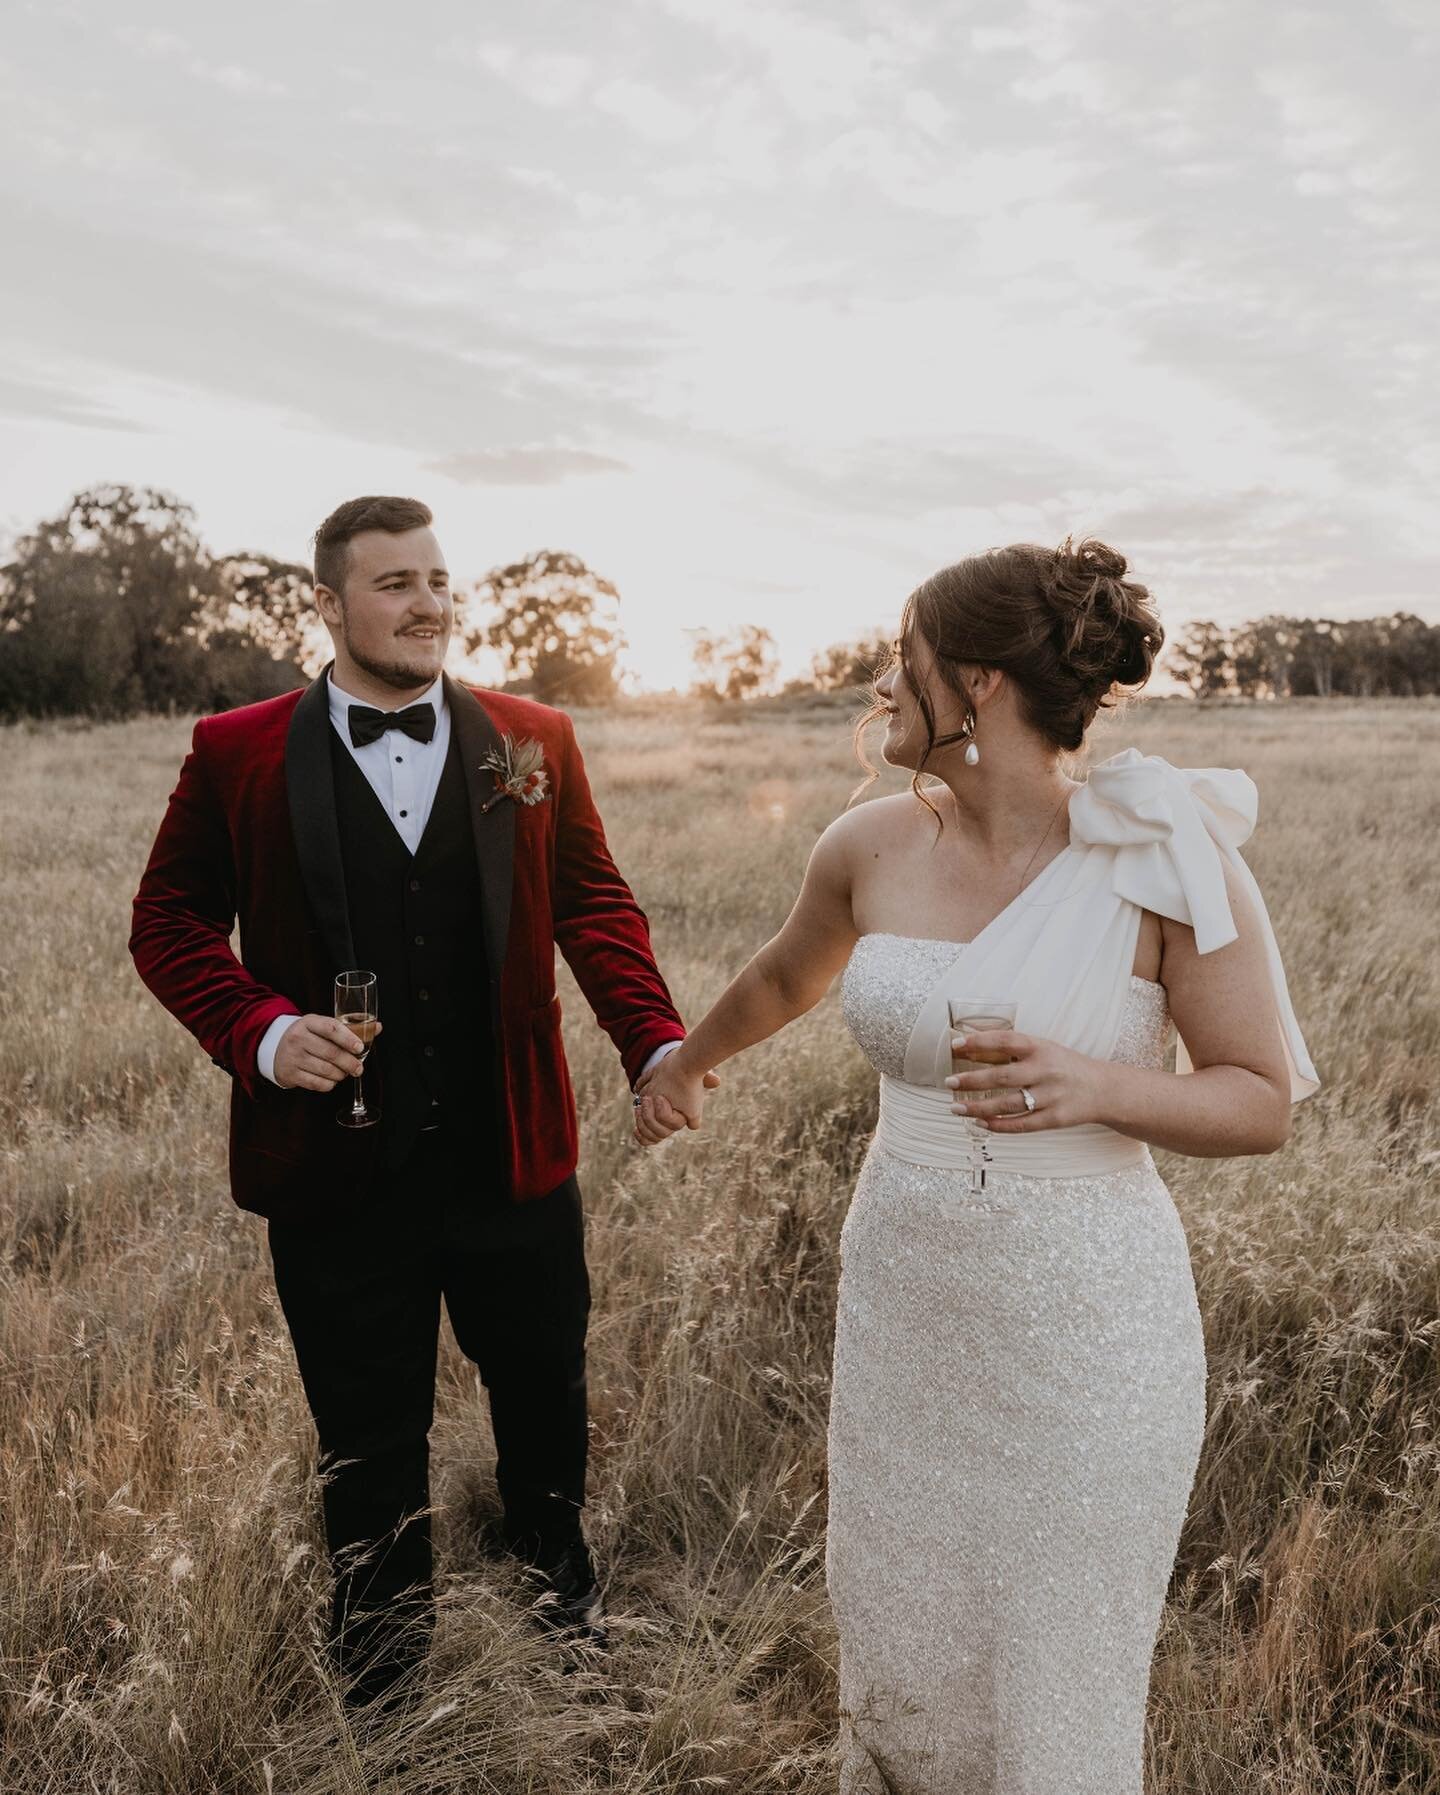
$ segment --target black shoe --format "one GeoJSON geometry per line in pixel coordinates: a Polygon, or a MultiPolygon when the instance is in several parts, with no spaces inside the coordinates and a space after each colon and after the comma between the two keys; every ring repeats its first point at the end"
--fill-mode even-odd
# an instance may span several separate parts
{"type": "Polygon", "coordinates": [[[331,1660],[341,1685],[346,1711],[364,1718],[369,1725],[383,1726],[401,1718],[425,1699],[425,1670],[434,1624],[429,1602],[417,1606],[401,1599],[380,1610],[353,1611],[346,1617],[343,1638],[330,1643],[331,1660]]]}
{"type": "Polygon", "coordinates": [[[538,1627],[557,1642],[604,1648],[610,1642],[603,1618],[603,1605],[591,1557],[583,1538],[572,1542],[557,1556],[545,1562],[530,1564],[531,1578],[540,1590],[530,1612],[538,1627]]]}

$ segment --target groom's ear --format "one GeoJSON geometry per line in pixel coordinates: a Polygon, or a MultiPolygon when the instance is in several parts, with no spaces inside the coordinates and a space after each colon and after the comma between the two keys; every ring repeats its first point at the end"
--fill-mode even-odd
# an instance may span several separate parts
{"type": "Polygon", "coordinates": [[[328,626],[338,627],[343,606],[343,601],[338,593],[331,587],[321,584],[316,584],[313,589],[316,605],[322,619],[328,626]]]}

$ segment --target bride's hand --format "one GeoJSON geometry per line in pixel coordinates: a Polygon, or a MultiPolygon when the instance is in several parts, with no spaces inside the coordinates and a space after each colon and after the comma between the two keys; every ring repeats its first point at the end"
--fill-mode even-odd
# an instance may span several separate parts
{"type": "Polygon", "coordinates": [[[644,1147],[658,1144],[683,1127],[697,1129],[701,1126],[706,1092],[719,1084],[719,1076],[712,1072],[701,1075],[689,1074],[675,1063],[680,1057],[678,1051],[661,1060],[637,1087],[640,1101],[635,1110],[635,1140],[644,1147]]]}
{"type": "Polygon", "coordinates": [[[1099,1119],[1102,1062],[1054,1042],[1003,1029],[975,1030],[954,1037],[953,1056],[968,1059],[977,1050],[1008,1054],[1010,1062],[953,1074],[944,1081],[953,1093],[952,1109],[979,1121],[994,1132],[1018,1133],[1090,1123],[1099,1119]],[[966,1093],[997,1089],[1001,1096],[976,1099],[966,1093]],[[1034,1100],[1033,1112],[1025,1107],[1021,1090],[1029,1090],[1034,1100]]]}

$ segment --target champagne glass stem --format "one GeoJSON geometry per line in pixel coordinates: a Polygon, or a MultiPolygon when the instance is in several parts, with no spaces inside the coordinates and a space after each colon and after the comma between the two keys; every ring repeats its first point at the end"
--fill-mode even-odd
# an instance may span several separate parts
{"type": "Polygon", "coordinates": [[[364,1114],[364,1106],[362,1086],[363,1072],[355,1076],[355,1093],[352,1112],[356,1117],[364,1114]]]}

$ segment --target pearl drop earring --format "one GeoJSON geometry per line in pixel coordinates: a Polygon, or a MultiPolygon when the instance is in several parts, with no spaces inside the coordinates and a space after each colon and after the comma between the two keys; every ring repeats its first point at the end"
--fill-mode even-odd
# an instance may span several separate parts
{"type": "Polygon", "coordinates": [[[965,764],[972,767],[978,764],[980,760],[980,751],[977,744],[972,740],[966,746],[963,757],[965,764]]]}

